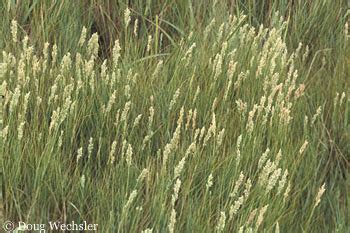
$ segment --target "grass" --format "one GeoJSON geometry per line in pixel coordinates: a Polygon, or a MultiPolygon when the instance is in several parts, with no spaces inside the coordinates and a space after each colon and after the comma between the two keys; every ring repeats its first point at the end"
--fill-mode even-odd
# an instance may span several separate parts
{"type": "Polygon", "coordinates": [[[0,8],[2,14],[0,48],[2,52],[0,74],[3,95],[1,154],[3,221],[42,223],[58,220],[63,223],[96,223],[100,232],[208,232],[335,232],[348,232],[349,224],[350,100],[350,82],[349,33],[344,29],[350,15],[345,1],[326,1],[314,2],[277,0],[273,1],[135,1],[129,5],[125,1],[55,2],[42,0],[25,2],[1,1],[0,8]],[[86,37],[81,35],[86,26],[86,37]]]}

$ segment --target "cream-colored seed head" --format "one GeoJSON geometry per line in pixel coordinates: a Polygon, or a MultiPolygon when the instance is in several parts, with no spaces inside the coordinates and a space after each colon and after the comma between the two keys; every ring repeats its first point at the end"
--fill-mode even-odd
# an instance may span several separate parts
{"type": "Polygon", "coordinates": [[[94,145],[93,143],[93,139],[94,138],[90,137],[88,147],[88,158],[90,158],[91,157],[94,145]]]}
{"type": "Polygon", "coordinates": [[[286,182],[287,183],[288,170],[287,168],[284,172],[282,177],[278,184],[278,188],[277,195],[279,195],[282,191],[285,186],[286,182]]]}
{"type": "Polygon", "coordinates": [[[299,151],[299,154],[302,155],[307,147],[308,143],[309,144],[307,140],[305,140],[305,141],[301,147],[299,151]]]}
{"type": "Polygon", "coordinates": [[[176,217],[175,204],[178,199],[178,196],[181,185],[181,180],[179,179],[177,179],[175,184],[174,185],[174,192],[172,196],[171,204],[172,208],[170,220],[168,227],[169,228],[169,232],[174,232],[174,229],[176,221],[176,217]]]}
{"type": "Polygon", "coordinates": [[[175,205],[175,203],[178,199],[178,197],[181,186],[182,183],[180,179],[177,179],[174,185],[172,198],[171,205],[173,208],[175,205]]]}
{"type": "Polygon", "coordinates": [[[221,211],[220,213],[220,217],[216,227],[217,232],[223,232],[223,231],[225,227],[226,219],[226,215],[224,211],[221,211]]]}
{"type": "Polygon", "coordinates": [[[244,200],[244,196],[240,196],[234,203],[235,204],[231,205],[229,212],[229,218],[232,219],[237,213],[240,208],[243,204],[244,200]]]}
{"type": "Polygon", "coordinates": [[[144,168],[140,174],[137,179],[137,183],[141,182],[148,176],[149,172],[149,170],[145,168],[145,170],[144,168]]]}
{"type": "Polygon", "coordinates": [[[129,84],[128,84],[126,85],[125,85],[124,89],[124,93],[125,97],[129,100],[131,97],[131,89],[129,84]]]}
{"type": "Polygon", "coordinates": [[[205,147],[206,146],[208,142],[211,137],[216,135],[216,118],[215,113],[212,113],[212,121],[209,127],[206,135],[203,141],[203,147],[205,147]]]}
{"type": "Polygon", "coordinates": [[[232,80],[229,80],[228,84],[227,84],[224,96],[224,101],[226,101],[229,95],[230,90],[232,86],[232,80]]]}
{"type": "Polygon", "coordinates": [[[130,9],[127,7],[124,12],[124,20],[125,28],[128,28],[129,25],[131,20],[130,13],[131,15],[130,9]]]}
{"type": "Polygon", "coordinates": [[[123,122],[126,122],[129,111],[131,107],[131,101],[128,101],[125,105],[121,115],[121,120],[119,121],[123,122]]]}
{"type": "Polygon", "coordinates": [[[159,60],[159,61],[152,75],[152,80],[154,80],[158,77],[163,65],[163,60],[159,60]]]}
{"type": "Polygon", "coordinates": [[[280,233],[280,229],[279,224],[277,221],[275,229],[275,233],[280,233]]]}
{"type": "Polygon", "coordinates": [[[238,63],[233,59],[231,60],[230,61],[228,67],[227,75],[228,79],[232,80],[232,78],[236,70],[237,66],[238,63]]]}
{"type": "Polygon", "coordinates": [[[223,58],[221,54],[217,54],[214,62],[214,81],[216,81],[222,72],[222,70],[223,58]]]}
{"type": "Polygon", "coordinates": [[[111,111],[112,107],[114,104],[116,100],[117,91],[115,89],[114,91],[110,97],[106,108],[105,111],[105,113],[109,113],[111,111]]]}
{"type": "Polygon", "coordinates": [[[242,134],[237,138],[236,151],[236,166],[238,166],[240,162],[241,152],[241,146],[242,138],[242,134]]]}
{"type": "Polygon", "coordinates": [[[117,141],[113,141],[109,155],[109,162],[110,164],[114,164],[115,160],[115,155],[117,143],[117,141]]]}
{"type": "Polygon", "coordinates": [[[256,228],[258,229],[261,224],[262,223],[264,219],[264,215],[267,210],[268,206],[267,204],[266,206],[262,207],[259,212],[258,218],[256,224],[256,228]]]}
{"type": "Polygon", "coordinates": [[[16,20],[12,20],[11,23],[11,27],[12,41],[15,43],[17,43],[18,39],[17,38],[17,31],[18,27],[17,22],[16,20]]]}
{"type": "Polygon", "coordinates": [[[82,157],[83,155],[83,149],[81,146],[78,150],[76,160],[77,164],[82,157]]]}
{"type": "Polygon", "coordinates": [[[84,26],[82,30],[80,38],[78,42],[78,46],[80,47],[85,43],[87,31],[86,27],[84,26]]]}
{"type": "Polygon", "coordinates": [[[259,160],[258,165],[258,169],[259,169],[263,166],[266,161],[269,154],[270,150],[268,147],[266,150],[262,155],[259,160]]]}
{"type": "Polygon", "coordinates": [[[318,117],[321,113],[322,111],[321,106],[319,106],[317,110],[316,111],[316,112],[312,118],[311,123],[313,125],[318,117]]]}
{"type": "Polygon", "coordinates": [[[342,105],[344,101],[346,96],[345,92],[342,92],[342,94],[339,101],[339,105],[341,106],[342,105]]]}
{"type": "Polygon", "coordinates": [[[259,209],[256,208],[251,211],[247,221],[247,225],[250,225],[254,219],[257,213],[257,210],[259,209]]]}
{"type": "Polygon", "coordinates": [[[165,146],[163,154],[163,166],[164,172],[166,169],[166,165],[168,158],[172,151],[173,151],[178,148],[179,143],[180,139],[181,127],[183,119],[184,111],[184,107],[182,107],[180,111],[179,117],[177,123],[177,128],[176,128],[172,138],[169,143],[165,146]]]}
{"type": "Polygon", "coordinates": [[[98,54],[99,45],[98,38],[98,34],[96,33],[94,33],[91,37],[89,41],[88,42],[88,54],[93,57],[91,58],[96,58],[98,54]]]}
{"type": "Polygon", "coordinates": [[[262,187],[266,187],[264,186],[267,185],[269,175],[274,171],[276,166],[274,162],[271,162],[270,158],[266,163],[261,172],[259,176],[259,183],[262,187]]]}
{"type": "Polygon", "coordinates": [[[163,153],[163,155],[162,168],[165,172],[167,168],[166,167],[168,159],[172,151],[172,145],[173,144],[169,143],[165,145],[163,153]]]}
{"type": "Polygon", "coordinates": [[[296,91],[295,92],[295,99],[297,99],[302,96],[303,96],[305,88],[305,85],[304,84],[300,84],[300,85],[296,91]]]}
{"type": "Polygon", "coordinates": [[[206,186],[206,190],[209,191],[210,187],[211,188],[213,184],[213,176],[211,173],[208,178],[206,186]]]}
{"type": "Polygon", "coordinates": [[[195,142],[192,142],[186,151],[185,156],[189,156],[190,154],[194,154],[196,151],[197,147],[195,142]]]}
{"type": "Polygon", "coordinates": [[[195,129],[196,127],[196,125],[197,121],[196,123],[197,117],[197,109],[195,109],[193,113],[192,122],[192,129],[195,129]]]}
{"type": "Polygon", "coordinates": [[[148,130],[150,131],[152,127],[154,116],[154,108],[152,105],[149,109],[149,113],[148,124],[148,130]]]}
{"type": "Polygon", "coordinates": [[[9,108],[10,115],[12,113],[17,106],[19,98],[21,94],[20,88],[18,85],[15,89],[14,94],[12,96],[10,103],[10,110],[9,108]]]}
{"type": "Polygon", "coordinates": [[[235,183],[233,191],[230,193],[230,197],[233,198],[237,195],[238,191],[238,190],[240,187],[245,177],[243,173],[244,172],[241,172],[238,179],[235,183]]]}
{"type": "Polygon", "coordinates": [[[258,108],[258,105],[256,104],[254,104],[253,108],[248,114],[248,121],[246,127],[247,131],[250,133],[252,132],[254,127],[254,123],[253,119],[258,108]]]}
{"type": "Polygon", "coordinates": [[[122,143],[122,153],[121,151],[122,157],[124,157],[124,153],[125,155],[127,149],[128,143],[126,139],[124,139],[122,143]]]}
{"type": "Polygon", "coordinates": [[[9,127],[8,125],[2,129],[1,134],[2,137],[4,141],[6,141],[8,133],[9,127]]]}
{"type": "Polygon", "coordinates": [[[135,37],[137,37],[138,31],[138,20],[137,18],[134,22],[134,29],[133,33],[135,37]]]}
{"type": "Polygon", "coordinates": [[[198,142],[201,142],[202,141],[205,134],[206,130],[205,126],[203,126],[200,131],[199,139],[198,142]]]}
{"type": "Polygon", "coordinates": [[[85,186],[86,178],[84,174],[80,177],[80,184],[81,188],[85,188],[85,186]]]}
{"type": "Polygon", "coordinates": [[[173,208],[171,212],[170,221],[168,226],[169,232],[169,233],[173,233],[174,231],[175,226],[176,222],[176,212],[174,208],[173,208]]]}
{"type": "Polygon", "coordinates": [[[139,114],[135,119],[133,124],[133,128],[137,127],[140,123],[142,116],[142,114],[139,114]]]}
{"type": "Polygon", "coordinates": [[[151,46],[152,46],[153,39],[152,35],[149,35],[148,37],[148,41],[146,49],[146,51],[148,54],[151,50],[151,46]]]}
{"type": "Polygon", "coordinates": [[[186,52],[181,60],[184,61],[186,61],[185,67],[187,67],[192,57],[193,53],[193,51],[196,47],[196,43],[193,43],[186,52]]]}
{"type": "Polygon", "coordinates": [[[222,144],[224,139],[225,133],[225,128],[223,128],[218,134],[217,139],[217,144],[219,148],[222,144]]]}
{"type": "Polygon", "coordinates": [[[183,169],[184,165],[186,161],[186,157],[187,156],[183,157],[175,168],[174,171],[174,178],[173,178],[174,180],[178,178],[180,175],[183,169]]]}
{"type": "Polygon", "coordinates": [[[118,109],[116,115],[115,121],[114,124],[116,128],[117,128],[120,122],[120,109],[118,109]]]}
{"type": "Polygon", "coordinates": [[[30,92],[28,92],[24,97],[23,107],[23,111],[20,118],[24,118],[26,114],[28,106],[29,99],[30,95],[30,92]]]}
{"type": "Polygon", "coordinates": [[[315,199],[315,203],[314,207],[317,207],[319,204],[321,200],[321,198],[323,195],[326,189],[325,186],[325,182],[320,188],[315,199]]]}
{"type": "Polygon", "coordinates": [[[248,178],[245,184],[245,188],[243,194],[244,192],[244,199],[246,200],[250,194],[250,191],[252,187],[252,183],[250,178],[248,178]]]}
{"type": "Polygon", "coordinates": [[[107,68],[108,70],[107,63],[107,59],[105,59],[102,64],[101,67],[101,75],[100,73],[101,79],[102,77],[104,81],[107,75],[107,68]]]}
{"type": "Polygon", "coordinates": [[[131,166],[132,160],[133,150],[131,144],[128,144],[128,147],[126,153],[126,162],[128,166],[131,166]]]}
{"type": "Polygon", "coordinates": [[[133,190],[128,199],[126,203],[123,208],[123,212],[127,211],[130,207],[137,195],[137,190],[133,190]]]}
{"type": "Polygon", "coordinates": [[[282,169],[280,168],[278,169],[276,169],[269,178],[265,191],[266,194],[270,192],[274,187],[281,174],[282,169]]]}
{"type": "Polygon", "coordinates": [[[24,129],[23,130],[25,123],[26,122],[21,122],[18,128],[18,141],[21,141],[23,137],[23,133],[24,129]]]}
{"type": "Polygon", "coordinates": [[[56,127],[58,123],[60,117],[60,113],[61,111],[59,106],[57,109],[53,111],[51,118],[50,126],[49,127],[49,131],[51,135],[52,132],[56,127]]]}
{"type": "Polygon", "coordinates": [[[291,186],[290,181],[289,181],[286,189],[283,195],[283,201],[285,202],[289,196],[289,194],[291,190],[291,186]]]}
{"type": "Polygon", "coordinates": [[[193,110],[191,109],[188,111],[187,118],[185,126],[185,131],[187,131],[189,129],[192,118],[193,112],[193,110]]]}
{"type": "Polygon", "coordinates": [[[121,56],[121,49],[119,41],[119,39],[117,39],[114,44],[112,55],[113,63],[114,68],[118,66],[119,60],[121,56]]]}
{"type": "Polygon", "coordinates": [[[171,111],[174,106],[175,105],[178,98],[180,94],[180,88],[178,88],[174,94],[169,106],[169,111],[171,111]]]}
{"type": "Polygon", "coordinates": [[[196,144],[197,143],[197,140],[199,144],[199,140],[198,140],[199,136],[201,129],[199,128],[198,127],[195,131],[193,139],[193,140],[196,144]]]}
{"type": "Polygon", "coordinates": [[[225,23],[223,22],[220,26],[218,32],[217,38],[217,42],[220,42],[222,39],[224,34],[225,28],[225,23]]]}

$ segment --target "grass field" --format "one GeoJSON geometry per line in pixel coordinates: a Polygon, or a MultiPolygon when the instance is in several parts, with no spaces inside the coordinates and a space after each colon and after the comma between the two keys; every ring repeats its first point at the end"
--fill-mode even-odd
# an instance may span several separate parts
{"type": "Polygon", "coordinates": [[[98,224],[98,232],[350,232],[350,65],[349,2],[338,0],[302,1],[274,0],[224,1],[146,0],[126,1],[116,0],[64,1],[39,0],[25,1],[5,0],[0,2],[0,71],[2,102],[0,223],[5,231],[22,230],[37,232],[41,229],[55,232],[48,222],[60,222],[62,229],[67,224],[98,224]]]}

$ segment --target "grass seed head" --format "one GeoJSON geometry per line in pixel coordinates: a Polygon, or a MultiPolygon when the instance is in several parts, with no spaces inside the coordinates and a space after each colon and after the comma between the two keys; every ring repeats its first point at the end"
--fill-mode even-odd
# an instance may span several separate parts
{"type": "Polygon", "coordinates": [[[321,200],[321,198],[323,195],[326,189],[325,186],[325,182],[320,188],[315,199],[315,203],[314,207],[317,207],[319,204],[321,200]]]}
{"type": "Polygon", "coordinates": [[[124,12],[124,20],[125,28],[128,28],[129,25],[131,20],[130,13],[131,15],[130,9],[127,7],[124,12]]]}
{"type": "Polygon", "coordinates": [[[11,23],[11,29],[12,41],[15,43],[17,43],[18,39],[17,40],[17,35],[18,25],[16,20],[12,20],[11,23]]]}
{"type": "Polygon", "coordinates": [[[223,231],[225,227],[226,219],[226,215],[224,211],[221,211],[220,213],[220,217],[216,227],[217,232],[223,232],[223,231]]]}
{"type": "Polygon", "coordinates": [[[211,173],[208,178],[206,186],[206,190],[209,191],[210,187],[211,188],[213,184],[213,176],[211,173]]]}
{"type": "Polygon", "coordinates": [[[263,222],[265,213],[266,213],[268,206],[269,205],[266,205],[260,209],[256,224],[256,228],[258,229],[262,222],[263,222]]]}
{"type": "Polygon", "coordinates": [[[80,47],[85,43],[86,39],[87,30],[85,26],[84,26],[82,30],[80,38],[78,42],[78,46],[80,47]]]}

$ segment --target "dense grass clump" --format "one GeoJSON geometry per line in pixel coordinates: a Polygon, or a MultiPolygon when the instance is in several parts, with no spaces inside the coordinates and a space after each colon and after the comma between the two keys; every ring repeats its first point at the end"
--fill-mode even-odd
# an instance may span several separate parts
{"type": "MultiPolygon", "coordinates": [[[[171,1],[165,1],[165,6],[137,3],[129,6],[118,3],[117,21],[105,11],[102,20],[106,17],[118,25],[114,29],[96,30],[102,23],[91,16],[95,20],[85,20],[86,26],[66,23],[74,27],[69,29],[62,25],[84,13],[78,11],[66,18],[56,18],[59,32],[72,33],[52,35],[50,28],[42,34],[35,31],[41,19],[31,11],[46,9],[45,0],[40,7],[34,4],[29,12],[34,18],[30,26],[21,23],[22,18],[9,20],[12,11],[18,10],[10,0],[8,7],[1,3],[8,20],[4,20],[0,31],[5,33],[7,40],[1,40],[0,78],[3,97],[1,144],[3,220],[10,220],[14,222],[41,223],[58,220],[62,223],[79,222],[97,223],[100,232],[346,232],[349,228],[350,98],[349,37],[343,3],[328,14],[324,24],[317,26],[313,21],[325,13],[330,1],[318,7],[314,5],[287,4],[283,1],[264,1],[270,3],[261,7],[257,2],[230,4],[217,1],[206,11],[204,5],[189,2],[190,10],[182,3],[169,12],[171,1]],[[300,23],[317,27],[318,38],[308,29],[301,27],[300,23]],[[338,21],[332,33],[330,23],[338,21]],[[265,9],[269,14],[264,14],[258,9],[265,9]],[[182,20],[189,20],[189,26],[182,20]]],[[[92,13],[96,3],[101,10],[114,4],[96,2],[84,5],[85,12],[92,13]]],[[[70,4],[61,3],[61,10],[69,12],[70,4]]]]}

